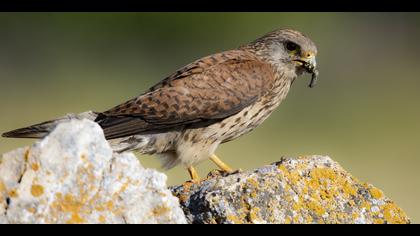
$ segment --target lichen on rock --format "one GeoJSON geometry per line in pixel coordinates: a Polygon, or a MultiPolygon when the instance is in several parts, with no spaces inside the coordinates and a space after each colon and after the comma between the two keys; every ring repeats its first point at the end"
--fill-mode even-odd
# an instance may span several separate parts
{"type": "Polygon", "coordinates": [[[115,154],[107,142],[99,125],[86,119],[70,117],[57,126],[52,133],[42,140],[29,147],[21,148],[3,155],[0,159],[0,223],[189,223],[357,223],[410,223],[409,219],[403,211],[379,189],[370,184],[360,182],[330,158],[325,156],[308,156],[296,158],[284,158],[278,162],[252,171],[242,172],[226,175],[214,171],[204,180],[199,183],[187,182],[170,190],[166,186],[166,176],[154,170],[143,168],[137,158],[131,153],[115,154]]]}
{"type": "Polygon", "coordinates": [[[166,187],[166,176],[154,170],[143,168],[136,157],[131,153],[115,154],[105,139],[102,129],[92,121],[75,119],[61,124],[46,138],[30,147],[19,149],[3,155],[0,161],[0,223],[186,223],[185,217],[177,200],[166,187]]]}
{"type": "Polygon", "coordinates": [[[296,158],[284,158],[280,162],[252,171],[233,174],[225,177],[220,175],[212,175],[198,184],[188,182],[172,189],[175,196],[179,197],[188,221],[192,223],[327,223],[331,224],[342,223],[357,223],[361,224],[380,223],[410,223],[409,217],[391,200],[386,197],[383,192],[372,185],[360,182],[348,173],[338,164],[326,156],[307,156],[296,158]]]}

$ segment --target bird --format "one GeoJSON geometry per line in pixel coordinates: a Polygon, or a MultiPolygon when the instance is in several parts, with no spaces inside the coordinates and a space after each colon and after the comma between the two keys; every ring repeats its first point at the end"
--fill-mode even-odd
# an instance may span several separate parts
{"type": "Polygon", "coordinates": [[[164,169],[170,169],[181,163],[189,174],[193,182],[201,180],[194,166],[205,160],[212,160],[222,172],[231,173],[235,171],[215,154],[219,145],[229,142],[252,131],[266,120],[285,98],[295,79],[305,73],[312,74],[309,87],[315,87],[319,74],[316,62],[317,48],[314,42],[307,36],[297,30],[289,29],[277,29],[236,48],[203,57],[177,70],[138,96],[103,112],[89,112],[78,114],[70,114],[63,117],[5,133],[1,136],[12,138],[43,138],[60,123],[73,118],[87,118],[97,123],[103,129],[105,137],[115,152],[137,151],[142,154],[157,155],[164,169]]]}

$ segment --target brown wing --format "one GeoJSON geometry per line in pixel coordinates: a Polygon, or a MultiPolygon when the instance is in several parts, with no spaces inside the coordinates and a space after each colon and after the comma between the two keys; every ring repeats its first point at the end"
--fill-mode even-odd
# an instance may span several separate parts
{"type": "Polygon", "coordinates": [[[274,79],[273,71],[269,65],[260,61],[251,54],[237,50],[234,50],[209,56],[188,65],[151,88],[149,91],[140,96],[103,113],[98,117],[97,122],[104,128],[105,136],[109,139],[149,132],[158,132],[164,129],[173,129],[185,125],[211,124],[234,114],[251,104],[270,88],[274,79]]]}

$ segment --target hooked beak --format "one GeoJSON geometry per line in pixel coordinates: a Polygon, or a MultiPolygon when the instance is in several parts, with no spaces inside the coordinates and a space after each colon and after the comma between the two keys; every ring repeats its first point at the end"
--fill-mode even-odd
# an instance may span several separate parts
{"type": "Polygon", "coordinates": [[[318,79],[319,72],[316,67],[316,61],[314,56],[310,56],[312,57],[309,57],[305,60],[300,60],[302,59],[297,60],[293,60],[303,67],[306,71],[306,72],[311,74],[312,75],[309,87],[312,88],[315,86],[318,79]]]}

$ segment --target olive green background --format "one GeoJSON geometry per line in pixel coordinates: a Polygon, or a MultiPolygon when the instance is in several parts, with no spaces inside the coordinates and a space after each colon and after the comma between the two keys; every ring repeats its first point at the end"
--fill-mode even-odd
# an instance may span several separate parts
{"type": "MultiPolygon", "coordinates": [[[[277,28],[292,28],[303,32],[312,38],[319,47],[318,61],[320,72],[319,85],[313,89],[308,88],[309,76],[304,76],[295,82],[287,98],[279,108],[265,123],[250,134],[220,147],[216,153],[235,168],[250,169],[277,161],[282,156],[294,156],[312,154],[329,155],[360,180],[370,182],[381,189],[401,206],[416,223],[420,222],[420,149],[419,145],[420,137],[420,45],[420,14],[416,13],[174,13],[0,13],[0,132],[32,124],[73,112],[91,110],[102,111],[137,95],[178,68],[205,55],[237,47],[277,28]]],[[[34,141],[0,138],[0,154],[34,141]]],[[[181,166],[167,172],[170,184],[180,183],[189,178],[181,166]]],[[[158,168],[160,163],[153,157],[141,157],[142,164],[147,167],[158,168]]],[[[198,169],[203,176],[214,167],[210,162],[203,162],[198,169]]]]}

